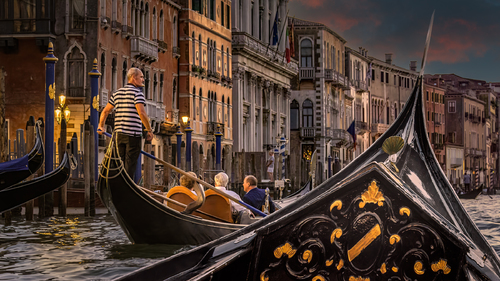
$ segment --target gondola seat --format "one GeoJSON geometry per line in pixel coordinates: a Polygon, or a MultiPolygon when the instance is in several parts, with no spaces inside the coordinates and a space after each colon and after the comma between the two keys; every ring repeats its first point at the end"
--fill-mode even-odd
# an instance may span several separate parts
{"type": "MultiPolygon", "coordinates": [[[[185,205],[187,205],[197,199],[197,197],[192,191],[187,188],[183,186],[176,186],[172,188],[171,188],[166,195],[166,197],[176,201],[185,205]]],[[[174,203],[166,201],[163,202],[169,207],[176,210],[181,212],[184,211],[185,207],[180,206],[174,203]]]]}
{"type": "MultiPolygon", "coordinates": [[[[212,190],[207,190],[205,193],[205,201],[203,205],[199,209],[199,210],[217,217],[222,219],[228,222],[234,223],[232,218],[231,207],[231,203],[229,199],[219,194],[212,190]]],[[[206,216],[202,216],[205,218],[211,220],[216,220],[206,216]]]]}

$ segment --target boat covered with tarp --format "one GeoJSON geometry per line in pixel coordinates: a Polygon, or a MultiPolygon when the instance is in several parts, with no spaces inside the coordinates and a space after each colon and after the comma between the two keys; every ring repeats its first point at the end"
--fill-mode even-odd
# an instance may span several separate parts
{"type": "Polygon", "coordinates": [[[69,154],[65,153],[61,162],[55,170],[36,178],[15,184],[0,191],[0,213],[12,209],[49,192],[55,190],[63,185],[69,180],[71,170],[69,154]]]}
{"type": "Polygon", "coordinates": [[[387,131],[363,153],[335,175],[302,197],[276,213],[217,240],[177,254],[125,275],[117,280],[323,280],[500,280],[500,262],[498,257],[467,213],[439,165],[428,139],[422,92],[425,51],[422,70],[416,81],[413,91],[400,115],[387,131]]]}
{"type": "Polygon", "coordinates": [[[31,175],[37,171],[42,165],[44,160],[44,148],[40,128],[40,124],[41,123],[37,122],[35,128],[35,133],[36,137],[34,146],[30,152],[24,156],[17,159],[12,160],[0,163],[0,191],[8,187],[18,183],[26,179],[31,175]]]}

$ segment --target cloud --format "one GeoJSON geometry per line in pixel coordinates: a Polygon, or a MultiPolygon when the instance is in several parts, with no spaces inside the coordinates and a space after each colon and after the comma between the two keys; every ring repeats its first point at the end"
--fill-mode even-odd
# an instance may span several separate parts
{"type": "Polygon", "coordinates": [[[316,8],[322,6],[326,0],[294,0],[300,2],[304,5],[309,7],[316,8]]]}

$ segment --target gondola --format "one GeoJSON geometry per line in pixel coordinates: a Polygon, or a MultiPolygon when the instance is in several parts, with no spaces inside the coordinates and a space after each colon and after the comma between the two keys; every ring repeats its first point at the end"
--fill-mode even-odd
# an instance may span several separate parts
{"type": "Polygon", "coordinates": [[[33,148],[29,153],[22,157],[17,159],[1,163],[0,164],[0,191],[8,187],[18,183],[24,180],[34,173],[40,168],[43,163],[44,159],[44,148],[40,130],[40,126],[37,121],[35,128],[36,128],[36,137],[35,144],[33,148]]]}
{"type": "Polygon", "coordinates": [[[483,189],[479,187],[479,188],[474,189],[466,193],[460,194],[458,194],[458,197],[461,199],[475,199],[481,194],[482,190],[483,189]]]}
{"type": "Polygon", "coordinates": [[[12,209],[40,196],[56,189],[68,181],[71,171],[70,164],[70,160],[66,152],[58,168],[40,177],[24,182],[19,183],[4,189],[0,191],[0,213],[12,209]]]}
{"type": "MultiPolygon", "coordinates": [[[[121,160],[118,156],[114,140],[112,140],[102,163],[97,186],[99,196],[124,231],[131,242],[138,244],[160,244],[183,245],[200,245],[214,240],[247,226],[245,223],[235,223],[217,219],[211,220],[200,217],[200,213],[196,211],[191,215],[182,213],[164,204],[145,193],[141,187],[135,184],[123,169],[121,160]]],[[[308,191],[307,184],[291,198],[298,198],[308,191]]],[[[259,219],[253,219],[246,222],[252,222],[259,219]]]]}
{"type": "Polygon", "coordinates": [[[426,127],[422,90],[425,52],[422,69],[404,109],[388,130],[363,153],[343,169],[301,198],[280,211],[220,239],[180,253],[125,275],[116,280],[324,280],[500,280],[500,259],[468,215],[440,167],[429,143],[426,127]]]}

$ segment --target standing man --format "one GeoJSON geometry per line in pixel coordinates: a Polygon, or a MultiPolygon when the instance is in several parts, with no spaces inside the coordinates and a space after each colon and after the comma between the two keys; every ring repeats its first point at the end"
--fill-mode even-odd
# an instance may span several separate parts
{"type": "Polygon", "coordinates": [[[133,178],[141,148],[142,138],[142,123],[145,127],[147,132],[146,140],[150,142],[153,138],[153,134],[145,108],[145,98],[141,88],[144,87],[144,76],[141,70],[137,68],[130,68],[127,74],[127,85],[114,92],[110,98],[108,103],[101,113],[98,129],[98,133],[102,135],[104,131],[104,123],[109,113],[116,107],[116,111],[114,125],[114,129],[117,134],[116,139],[120,156],[124,164],[125,169],[131,178],[133,178]]]}
{"type": "Polygon", "coordinates": [[[268,159],[266,165],[268,175],[271,182],[273,181],[274,161],[275,160],[273,152],[270,150],[268,154],[269,154],[270,157],[268,159]]]}
{"type": "MultiPolygon", "coordinates": [[[[263,208],[265,205],[266,194],[264,190],[257,188],[257,180],[254,176],[250,175],[246,176],[243,182],[244,191],[246,192],[245,196],[243,197],[243,201],[259,210],[264,211],[263,208]]],[[[269,212],[272,213],[276,210],[273,202],[269,196],[269,212]]]]}
{"type": "Polygon", "coordinates": [[[471,176],[466,171],[466,174],[464,176],[464,180],[465,192],[469,192],[470,188],[471,180],[471,176]]]}

